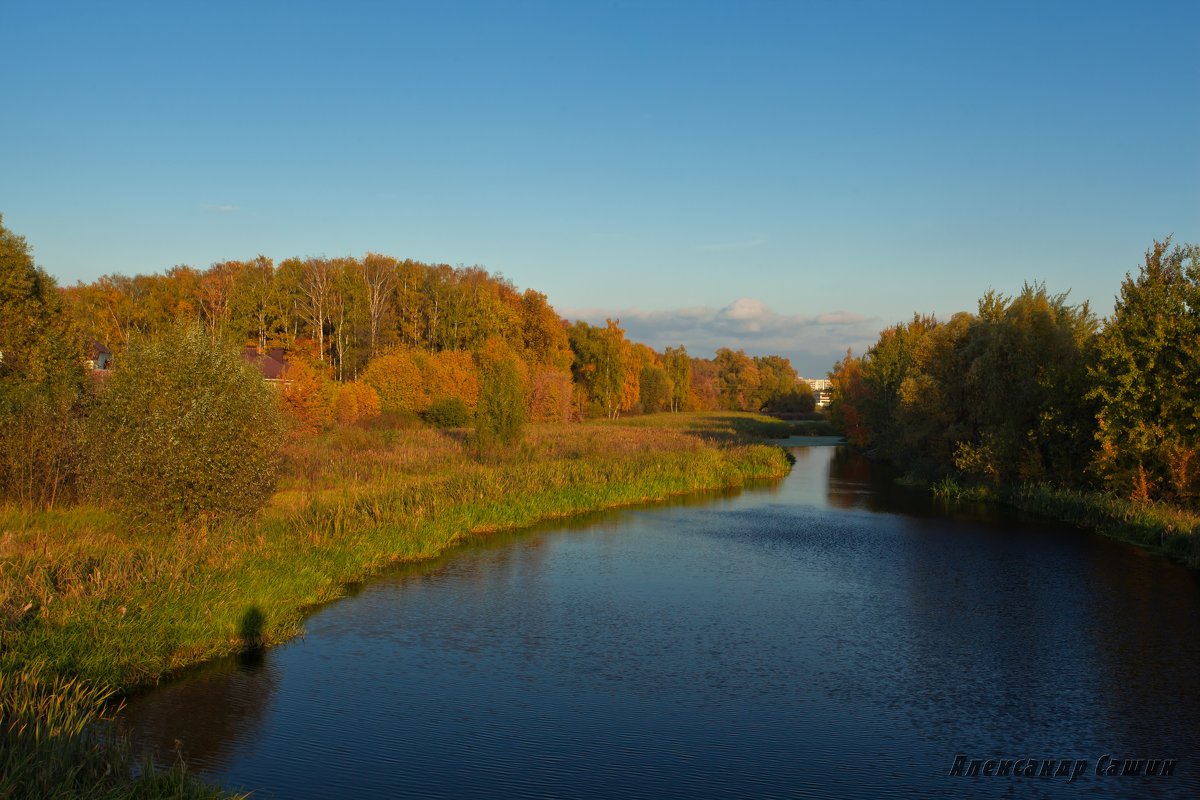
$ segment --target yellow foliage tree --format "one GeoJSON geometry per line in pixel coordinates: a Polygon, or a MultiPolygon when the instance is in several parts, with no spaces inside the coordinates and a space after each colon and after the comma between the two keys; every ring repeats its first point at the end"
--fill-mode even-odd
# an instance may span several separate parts
{"type": "Polygon", "coordinates": [[[417,363],[428,394],[431,401],[455,398],[461,399],[470,411],[474,412],[478,403],[479,388],[478,371],[474,358],[468,351],[448,350],[430,354],[422,354],[417,363]]]}
{"type": "Polygon", "coordinates": [[[383,412],[420,413],[428,409],[431,399],[426,389],[418,363],[418,354],[406,347],[398,347],[371,361],[363,375],[363,380],[376,391],[383,412]]]}

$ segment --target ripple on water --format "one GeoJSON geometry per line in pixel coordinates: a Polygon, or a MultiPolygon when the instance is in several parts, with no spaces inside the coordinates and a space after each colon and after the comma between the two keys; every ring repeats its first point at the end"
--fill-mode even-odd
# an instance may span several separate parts
{"type": "Polygon", "coordinates": [[[306,636],[250,662],[224,662],[132,701],[123,720],[141,745],[164,753],[180,738],[192,769],[227,786],[253,788],[259,797],[729,797],[1200,796],[1194,754],[1200,751],[1200,598],[1195,575],[1119,544],[1071,531],[997,519],[951,518],[872,476],[872,465],[830,448],[806,449],[783,486],[696,505],[617,513],[558,533],[547,528],[461,551],[443,562],[385,577],[309,619],[306,636]],[[1173,779],[951,779],[946,774],[959,751],[983,758],[1142,756],[1182,759],[1173,779]]]}

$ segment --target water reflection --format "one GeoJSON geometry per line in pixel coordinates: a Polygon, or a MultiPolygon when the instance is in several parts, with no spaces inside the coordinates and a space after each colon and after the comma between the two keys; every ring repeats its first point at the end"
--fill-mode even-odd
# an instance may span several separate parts
{"type": "Polygon", "coordinates": [[[984,510],[939,508],[920,493],[897,486],[880,467],[842,448],[796,448],[793,474],[774,488],[675,500],[663,507],[606,513],[477,542],[440,561],[399,569],[310,618],[306,638],[265,653],[257,666],[226,662],[132,701],[125,720],[144,744],[167,750],[180,738],[192,766],[216,781],[285,797],[372,796],[896,797],[1027,796],[1188,797],[1200,795],[1200,777],[1190,759],[1200,748],[1200,587],[1193,573],[1111,540],[984,510]],[[1175,757],[1181,773],[1166,781],[1083,778],[1075,783],[950,780],[945,774],[959,751],[983,758],[1175,757]]]}
{"type": "Polygon", "coordinates": [[[136,752],[149,755],[159,764],[171,764],[178,753],[189,764],[204,765],[216,771],[227,766],[240,750],[252,746],[261,728],[279,681],[279,667],[268,661],[262,648],[251,648],[239,655],[219,660],[192,671],[178,680],[159,687],[147,694],[126,698],[126,710],[119,718],[119,730],[129,736],[136,752]]]}

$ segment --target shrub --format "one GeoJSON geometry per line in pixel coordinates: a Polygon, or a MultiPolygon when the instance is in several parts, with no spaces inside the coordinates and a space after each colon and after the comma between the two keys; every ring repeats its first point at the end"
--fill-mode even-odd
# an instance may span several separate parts
{"type": "Polygon", "coordinates": [[[133,341],[99,396],[88,426],[88,439],[93,462],[92,487],[102,500],[110,498],[123,510],[136,517],[185,519],[257,512],[274,488],[284,427],[274,390],[265,385],[255,368],[242,362],[237,350],[215,343],[195,325],[177,326],[160,335],[133,341]]]}
{"type": "Polygon", "coordinates": [[[424,418],[426,422],[439,428],[453,428],[467,425],[470,418],[470,411],[465,401],[458,397],[446,397],[433,402],[429,410],[425,413],[424,418]]]}

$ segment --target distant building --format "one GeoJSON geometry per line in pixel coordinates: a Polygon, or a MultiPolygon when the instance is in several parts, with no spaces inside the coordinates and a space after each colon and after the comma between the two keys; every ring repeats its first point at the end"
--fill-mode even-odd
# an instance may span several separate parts
{"type": "Polygon", "coordinates": [[[798,382],[804,382],[808,385],[813,394],[816,407],[823,408],[831,404],[832,396],[832,381],[828,379],[820,379],[798,378],[798,382]]]}
{"type": "Polygon", "coordinates": [[[93,340],[90,345],[89,350],[89,357],[86,362],[89,369],[94,370],[107,370],[111,367],[112,355],[111,350],[101,343],[97,341],[93,340]]]}
{"type": "Polygon", "coordinates": [[[275,384],[281,383],[282,374],[286,366],[286,360],[283,348],[272,348],[264,354],[258,352],[258,348],[254,346],[246,346],[242,353],[242,361],[251,364],[257,368],[265,381],[275,384]]]}

